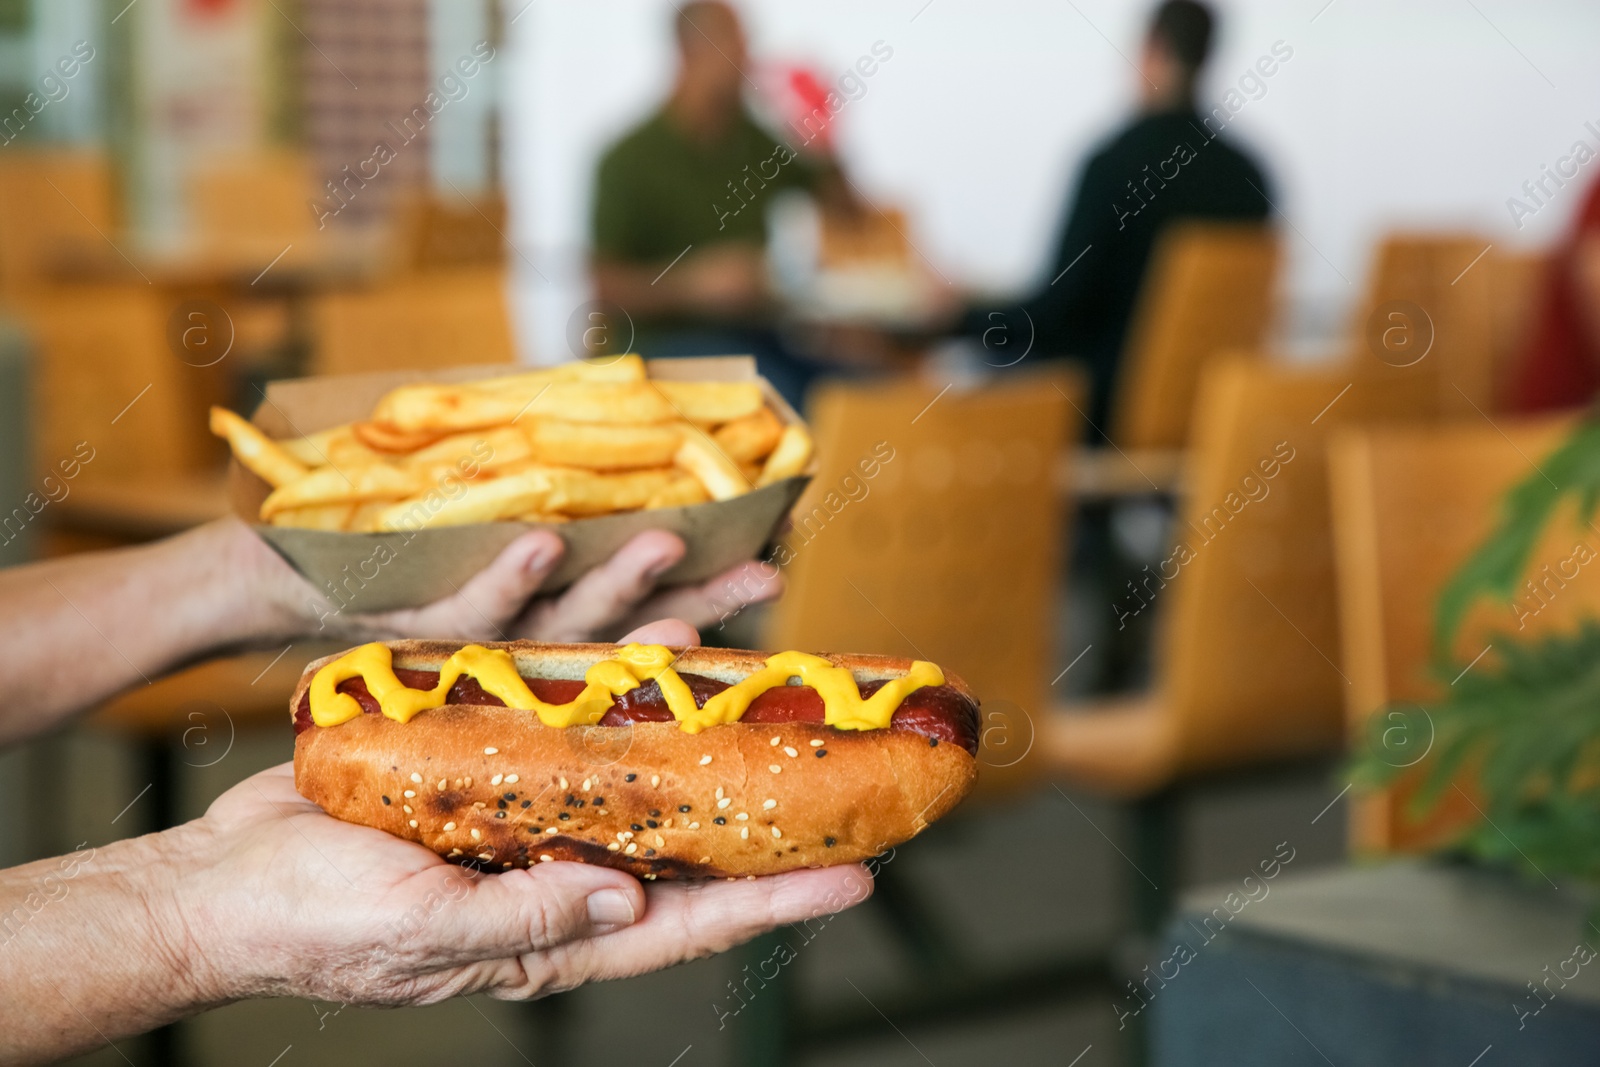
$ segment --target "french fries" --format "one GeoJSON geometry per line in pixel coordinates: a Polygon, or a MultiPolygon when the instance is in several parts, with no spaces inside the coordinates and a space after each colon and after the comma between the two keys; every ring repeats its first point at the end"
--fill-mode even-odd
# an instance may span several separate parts
{"type": "Polygon", "coordinates": [[[377,516],[377,529],[385,531],[407,531],[444,526],[491,522],[511,517],[533,510],[542,510],[551,493],[551,481],[548,471],[542,468],[531,469],[481,480],[462,483],[449,494],[442,489],[392,504],[377,516]]]}
{"type": "Polygon", "coordinates": [[[803,426],[785,424],[754,382],[688,382],[648,379],[641,358],[631,355],[607,361],[581,362],[465,383],[411,384],[393,389],[379,400],[368,419],[277,442],[238,416],[217,407],[211,410],[211,430],[228,441],[238,461],[272,487],[260,508],[260,520],[276,526],[353,533],[382,533],[501,521],[552,523],[642,509],[677,508],[730,499],[805,471],[813,446],[803,426]]]}
{"type": "Polygon", "coordinates": [[[226,439],[239,462],[274,487],[285,486],[305,476],[309,468],[295,459],[251,424],[233,412],[213,406],[210,410],[210,428],[213,433],[226,439]]]}
{"type": "Polygon", "coordinates": [[[608,471],[670,466],[683,436],[681,426],[673,424],[657,424],[634,426],[610,426],[572,422],[560,419],[538,419],[533,421],[527,433],[534,455],[542,463],[608,471]]]}
{"type": "Polygon", "coordinates": [[[546,468],[551,488],[543,510],[579,517],[642,509],[650,499],[675,481],[676,473],[669,468],[609,474],[573,468],[546,468]]]}
{"type": "Polygon", "coordinates": [[[317,469],[274,490],[261,505],[261,517],[267,520],[287,509],[338,503],[356,503],[380,499],[401,499],[424,489],[424,478],[417,472],[386,465],[373,465],[344,470],[330,466],[317,469]]]}
{"type": "Polygon", "coordinates": [[[661,381],[649,383],[680,417],[701,426],[710,426],[751,416],[762,409],[765,403],[758,385],[753,382],[719,382],[699,383],[661,381]]]}
{"type": "Polygon", "coordinates": [[[737,465],[713,443],[698,435],[693,435],[685,438],[675,458],[678,465],[698,479],[714,501],[730,499],[749,491],[751,485],[737,465]]]}
{"type": "Polygon", "coordinates": [[[767,459],[757,482],[757,486],[765,486],[799,474],[809,462],[813,451],[813,442],[805,428],[798,423],[785,427],[775,448],[767,459]]]}
{"type": "Polygon", "coordinates": [[[779,441],[784,428],[782,423],[770,409],[763,407],[755,413],[727,422],[712,433],[712,437],[719,449],[731,459],[740,464],[755,463],[772,453],[779,441]]]}

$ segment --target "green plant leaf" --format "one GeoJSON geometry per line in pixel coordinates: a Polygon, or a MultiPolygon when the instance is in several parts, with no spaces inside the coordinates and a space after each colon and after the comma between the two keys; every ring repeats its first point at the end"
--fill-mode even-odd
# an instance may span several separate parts
{"type": "Polygon", "coordinates": [[[1566,441],[1537,464],[1537,468],[1505,496],[1498,527],[1461,567],[1441,593],[1436,605],[1435,652],[1438,661],[1448,662],[1450,648],[1472,604],[1485,595],[1507,603],[1513,599],[1532,552],[1562,498],[1576,495],[1582,520],[1588,522],[1600,501],[1600,421],[1589,419],[1580,424],[1566,441]]]}

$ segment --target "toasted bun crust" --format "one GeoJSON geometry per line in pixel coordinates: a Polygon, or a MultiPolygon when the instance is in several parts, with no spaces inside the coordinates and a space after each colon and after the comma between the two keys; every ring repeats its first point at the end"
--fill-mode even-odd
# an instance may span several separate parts
{"type": "MultiPolygon", "coordinates": [[[[548,728],[529,713],[492,705],[446,705],[403,723],[368,714],[335,727],[306,729],[296,740],[296,788],[331,815],[419,842],[448,858],[500,869],[559,859],[604,864],[650,878],[741,877],[859,861],[914,836],[961,801],[976,779],[976,761],[965,749],[901,730],[841,731],[815,723],[726,724],[688,735],[673,723],[642,723],[620,727],[548,728]]],[[[611,656],[617,645],[490,644],[510,651],[528,677],[581,677],[590,665],[611,656]]],[[[735,682],[763,665],[765,653],[691,648],[677,660],[676,669],[735,682]]],[[[435,670],[465,642],[391,641],[397,667],[435,670]]],[[[897,677],[912,661],[892,657],[828,655],[862,680],[897,677]]],[[[290,704],[295,708],[315,672],[335,656],[310,664],[290,704]]],[[[947,683],[967,693],[960,680],[947,675],[947,683]]]]}

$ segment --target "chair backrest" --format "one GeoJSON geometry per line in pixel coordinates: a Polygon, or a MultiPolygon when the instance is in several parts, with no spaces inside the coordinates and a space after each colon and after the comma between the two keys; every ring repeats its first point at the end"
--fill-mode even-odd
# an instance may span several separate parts
{"type": "Polygon", "coordinates": [[[470,198],[443,196],[430,190],[414,189],[402,192],[395,211],[396,265],[411,271],[452,270],[466,268],[504,268],[508,263],[507,246],[508,207],[504,194],[498,191],[470,198]]]}
{"type": "Polygon", "coordinates": [[[1124,448],[1181,448],[1189,442],[1194,402],[1203,367],[1221,351],[1257,350],[1263,343],[1271,314],[1279,244],[1272,228],[1256,224],[1190,222],[1174,226],[1160,239],[1141,289],[1117,385],[1111,436],[1124,448]]]}
{"type": "Polygon", "coordinates": [[[1414,391],[1369,389],[1338,370],[1297,368],[1266,360],[1230,358],[1208,369],[1197,401],[1190,473],[1171,554],[1139,580],[1142,588],[1128,591],[1117,611],[1139,612],[1145,603],[1167,599],[1158,659],[1159,702],[1174,718],[1180,772],[1194,772],[1334,750],[1342,738],[1342,709],[1347,680],[1340,664],[1325,456],[1327,432],[1334,426],[1359,421],[1413,416],[1421,401],[1414,391]]]}
{"type": "Polygon", "coordinates": [[[104,153],[79,150],[9,148],[0,155],[0,294],[15,297],[17,290],[45,281],[63,259],[100,252],[115,255],[104,242],[117,236],[112,168],[104,153]]]}
{"type": "Polygon", "coordinates": [[[312,374],[344,374],[395,369],[433,369],[450,366],[516,362],[516,352],[507,301],[505,272],[495,268],[400,275],[368,288],[330,292],[315,299],[312,311],[314,338],[312,374]]]}
{"type": "Polygon", "coordinates": [[[1503,410],[1507,409],[1515,387],[1519,361],[1528,339],[1538,301],[1551,264],[1551,256],[1546,252],[1508,252],[1497,248],[1484,258],[1488,304],[1490,361],[1495,406],[1503,410]]]}
{"type": "Polygon", "coordinates": [[[1488,239],[1468,233],[1411,234],[1398,233],[1385,236],[1377,251],[1366,294],[1354,325],[1355,365],[1363,376],[1389,382],[1421,378],[1433,395],[1431,415],[1446,417],[1492,412],[1502,406],[1494,362],[1492,315],[1495,270],[1485,264],[1493,255],[1488,239]]]}
{"type": "Polygon", "coordinates": [[[203,392],[210,385],[202,370],[184,364],[168,347],[166,334],[169,309],[149,287],[138,282],[48,287],[33,293],[16,309],[18,320],[33,341],[35,405],[34,465],[42,474],[73,458],[81,441],[94,451],[94,458],[83,467],[80,478],[91,482],[196,470],[212,453],[205,428],[203,392]]]}
{"type": "Polygon", "coordinates": [[[767,640],[771,647],[898,654],[931,660],[963,677],[983,701],[987,724],[1003,724],[1005,750],[988,759],[984,771],[988,785],[1027,774],[1018,763],[1032,716],[1043,711],[1053,663],[1059,562],[1065,546],[1061,459],[1080,429],[1073,405],[1083,407],[1082,379],[1063,370],[1036,372],[962,394],[914,383],[824,384],[813,393],[811,412],[820,468],[775,556],[787,576],[788,590],[775,607],[767,640]]]}
{"type": "Polygon", "coordinates": [[[196,239],[202,246],[240,255],[264,254],[270,258],[289,243],[305,243],[316,239],[318,231],[311,202],[320,198],[310,160],[300,152],[281,150],[235,155],[213,160],[197,170],[192,179],[193,228],[196,239]]]}
{"type": "MultiPolygon", "coordinates": [[[[1445,684],[1430,674],[1436,598],[1448,579],[1497,524],[1504,492],[1536,471],[1535,465],[1573,426],[1570,417],[1529,420],[1475,419],[1436,425],[1348,432],[1336,441],[1331,454],[1331,474],[1345,668],[1350,677],[1346,705],[1350,736],[1364,739],[1369,717],[1391,703],[1422,703],[1439,697],[1445,684]]],[[[1364,851],[1410,849],[1438,841],[1476,816],[1465,799],[1447,794],[1440,809],[1425,822],[1401,817],[1411,789],[1404,786],[1358,798],[1351,824],[1353,846],[1364,851]]],[[[1518,599],[1540,610],[1525,619],[1530,629],[1564,629],[1600,604],[1600,579],[1582,570],[1543,606],[1526,594],[1518,599]]],[[[1459,663],[1473,661],[1496,631],[1517,632],[1524,620],[1514,608],[1483,602],[1469,614],[1452,654],[1459,663]]],[[[1578,539],[1600,550],[1600,534],[1576,524],[1570,511],[1558,512],[1532,556],[1531,573],[1569,558],[1578,539]]]]}

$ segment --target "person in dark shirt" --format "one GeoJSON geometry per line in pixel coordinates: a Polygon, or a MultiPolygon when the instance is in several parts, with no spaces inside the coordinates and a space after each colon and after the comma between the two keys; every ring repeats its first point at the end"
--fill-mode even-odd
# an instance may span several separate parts
{"type": "MultiPolygon", "coordinates": [[[[1091,420],[1104,431],[1129,322],[1154,245],[1170,224],[1183,219],[1263,220],[1269,211],[1269,187],[1259,165],[1219,136],[1224,119],[1197,114],[1193,93],[1212,41],[1213,19],[1207,8],[1191,0],[1166,0],[1153,13],[1140,58],[1140,113],[1134,121],[1099,148],[1085,165],[1070,201],[1046,283],[1018,307],[977,309],[968,315],[967,331],[1015,346],[1016,339],[1032,337],[1034,354],[1083,360],[1092,380],[1091,420]]],[[[1006,358],[1006,350],[989,345],[991,363],[1006,358]]]]}
{"type": "Polygon", "coordinates": [[[592,269],[601,302],[627,312],[624,323],[609,322],[610,346],[631,346],[649,357],[754,352],[763,370],[786,395],[797,401],[805,375],[778,345],[771,328],[774,312],[764,257],[766,209],[779,194],[792,189],[810,193],[829,206],[849,206],[849,195],[832,160],[762,129],[743,104],[747,61],[744,33],[734,9],[717,0],[699,0],[681,7],[674,22],[681,65],[671,94],[661,109],[607,150],[599,164],[594,196],[592,269]],[[613,334],[631,323],[631,337],[613,334]]]}

